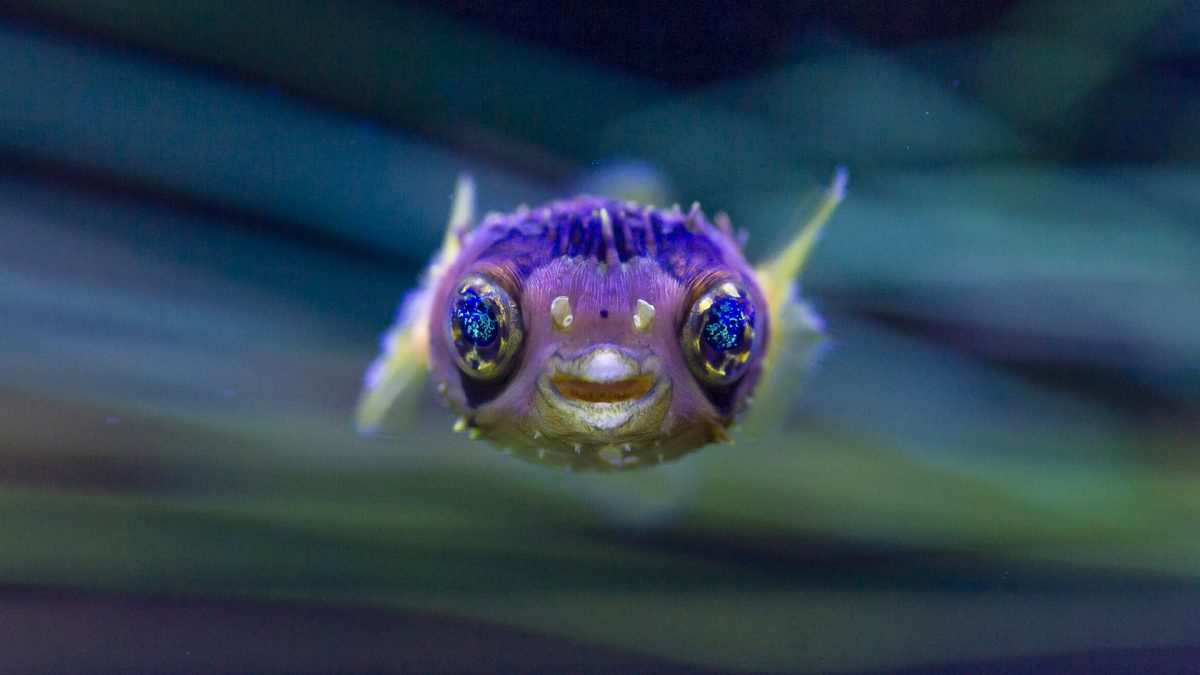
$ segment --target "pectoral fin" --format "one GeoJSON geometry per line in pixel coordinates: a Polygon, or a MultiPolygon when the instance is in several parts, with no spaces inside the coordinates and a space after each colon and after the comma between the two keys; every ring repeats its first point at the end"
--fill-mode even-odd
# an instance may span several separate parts
{"type": "Polygon", "coordinates": [[[396,321],[383,336],[380,354],[370,366],[364,378],[364,388],[355,412],[355,424],[361,434],[372,435],[380,431],[386,420],[399,418],[402,422],[410,415],[419,397],[429,368],[430,313],[433,300],[432,295],[445,271],[457,257],[463,242],[474,223],[475,190],[473,181],[465,175],[458,178],[447,228],[441,248],[423,277],[421,287],[409,293],[402,305],[396,321]]]}
{"type": "Polygon", "coordinates": [[[779,255],[756,269],[757,277],[767,301],[772,333],[764,360],[763,377],[754,395],[756,402],[752,420],[754,428],[765,429],[767,421],[778,417],[781,402],[794,400],[794,393],[814,359],[818,347],[823,339],[823,322],[813,309],[800,298],[798,279],[826,223],[844,196],[848,173],[844,167],[839,166],[830,185],[824,192],[815,208],[799,222],[798,232],[779,255]]]}
{"type": "Polygon", "coordinates": [[[810,254],[822,231],[825,224],[845,195],[848,173],[844,167],[838,167],[832,182],[823,194],[818,204],[800,224],[798,232],[780,254],[756,269],[759,284],[765,293],[772,320],[796,297],[796,283],[810,254]]]}

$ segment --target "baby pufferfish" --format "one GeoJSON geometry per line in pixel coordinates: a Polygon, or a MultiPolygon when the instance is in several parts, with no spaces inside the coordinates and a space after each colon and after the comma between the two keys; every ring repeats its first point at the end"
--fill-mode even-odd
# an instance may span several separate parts
{"type": "MultiPolygon", "coordinates": [[[[652,466],[678,457],[712,442],[730,440],[729,430],[745,409],[753,391],[770,385],[772,367],[795,334],[816,334],[820,321],[801,301],[794,282],[823,225],[845,193],[846,172],[840,167],[832,184],[791,242],[771,261],[757,268],[747,264],[728,218],[720,213],[710,221],[696,203],[687,212],[587,196],[489,216],[475,224],[473,183],[460,177],[444,244],[425,274],[421,287],[407,295],[395,325],[384,335],[382,353],[368,370],[355,421],[361,433],[372,434],[402,401],[412,402],[427,372],[447,404],[461,416],[453,428],[490,442],[507,453],[543,465],[562,468],[611,470],[652,466]]],[[[770,397],[792,397],[792,391],[772,391],[770,397]]]]}

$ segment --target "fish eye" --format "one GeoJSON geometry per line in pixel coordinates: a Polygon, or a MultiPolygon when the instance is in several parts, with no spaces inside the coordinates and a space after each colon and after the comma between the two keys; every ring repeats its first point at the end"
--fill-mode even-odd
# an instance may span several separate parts
{"type": "Polygon", "coordinates": [[[469,275],[456,285],[447,309],[449,338],[454,348],[455,361],[459,369],[478,380],[491,380],[504,376],[523,342],[523,330],[519,308],[499,282],[481,275],[469,275]]]}
{"type": "Polygon", "coordinates": [[[746,290],[728,279],[711,284],[695,301],[683,325],[681,343],[693,374],[702,381],[711,385],[727,385],[739,379],[747,370],[755,339],[755,306],[746,290]]]}

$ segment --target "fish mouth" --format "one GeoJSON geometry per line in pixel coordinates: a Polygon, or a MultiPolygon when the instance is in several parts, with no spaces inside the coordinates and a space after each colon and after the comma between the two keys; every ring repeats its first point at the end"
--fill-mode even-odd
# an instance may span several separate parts
{"type": "Polygon", "coordinates": [[[574,436],[591,431],[613,432],[626,431],[632,433],[641,428],[653,425],[666,413],[663,407],[670,389],[669,380],[660,376],[660,360],[655,355],[640,360],[613,345],[601,345],[577,358],[569,360],[556,356],[552,358],[540,383],[545,418],[565,436],[574,436]]]}
{"type": "Polygon", "coordinates": [[[586,403],[614,403],[639,399],[651,391],[656,381],[655,376],[643,375],[606,382],[596,382],[576,377],[555,374],[551,378],[551,383],[555,390],[565,399],[586,403]]]}

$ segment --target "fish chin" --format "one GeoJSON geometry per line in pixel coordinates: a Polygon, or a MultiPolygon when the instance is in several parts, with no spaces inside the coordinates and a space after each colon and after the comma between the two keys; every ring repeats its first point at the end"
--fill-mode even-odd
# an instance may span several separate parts
{"type": "Polygon", "coordinates": [[[633,404],[605,403],[590,403],[577,406],[580,421],[596,430],[609,432],[617,430],[626,425],[631,420],[636,409],[633,404]]]}
{"type": "Polygon", "coordinates": [[[595,435],[595,440],[606,442],[622,442],[643,436],[660,421],[663,415],[653,416],[653,411],[664,399],[670,388],[669,382],[657,381],[645,398],[630,401],[608,402],[579,401],[568,399],[555,391],[544,397],[552,410],[543,410],[544,415],[548,414],[562,418],[558,425],[575,427],[572,435],[595,435]]]}

